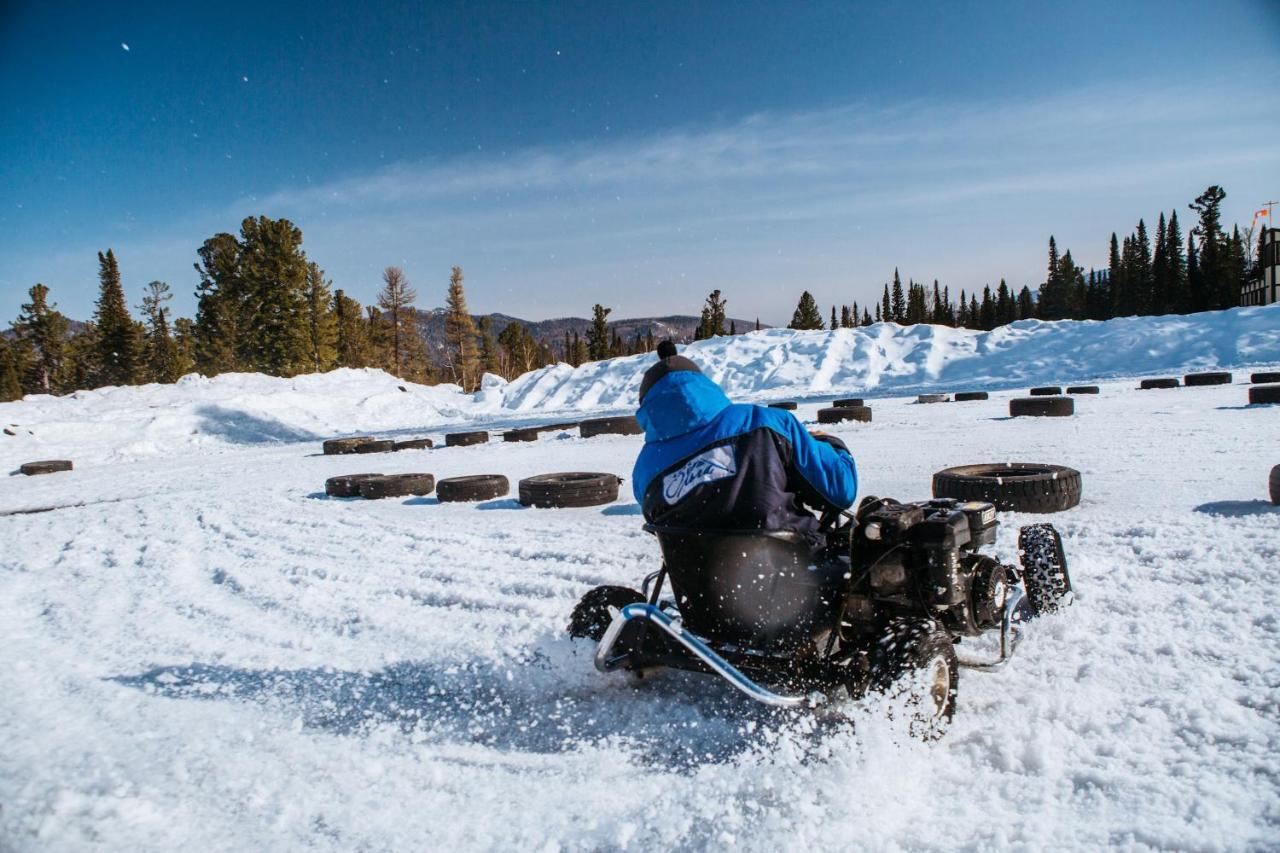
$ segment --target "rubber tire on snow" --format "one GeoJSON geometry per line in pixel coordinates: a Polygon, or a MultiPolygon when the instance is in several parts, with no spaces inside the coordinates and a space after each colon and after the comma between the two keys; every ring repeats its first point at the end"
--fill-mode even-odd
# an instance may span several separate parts
{"type": "Polygon", "coordinates": [[[1062,395],[1062,388],[1059,386],[1041,386],[1032,388],[1029,392],[1031,396],[1058,396],[1062,395]]]}
{"type": "Polygon", "coordinates": [[[607,434],[630,435],[640,434],[644,432],[636,417],[631,416],[589,419],[582,421],[579,425],[579,433],[582,438],[588,438],[607,434]]]}
{"type": "Polygon", "coordinates": [[[994,504],[998,510],[1037,513],[1059,512],[1076,506],[1081,499],[1082,481],[1080,471],[1064,466],[1029,463],[1002,463],[959,466],[941,470],[933,474],[932,489],[934,498],[952,498],[963,501],[982,501],[994,504]]]}
{"type": "Polygon", "coordinates": [[[486,431],[470,431],[468,432],[450,433],[445,435],[445,443],[447,447],[460,447],[488,443],[490,434],[486,431]]]}
{"type": "Polygon", "coordinates": [[[371,436],[354,437],[325,440],[322,446],[324,455],[339,455],[355,453],[358,446],[376,440],[371,436]]]}
{"type": "Polygon", "coordinates": [[[986,400],[989,399],[989,392],[977,391],[975,392],[958,392],[953,395],[953,400],[957,402],[974,401],[986,400]]]}
{"type": "Polygon", "coordinates": [[[503,475],[471,475],[442,479],[436,485],[437,499],[441,502],[472,502],[504,497],[510,492],[509,480],[503,475]]]}
{"type": "Polygon", "coordinates": [[[328,496],[346,498],[359,496],[360,485],[366,480],[383,476],[383,474],[367,474],[354,474],[332,477],[326,480],[325,491],[328,496]]]}
{"type": "Polygon", "coordinates": [[[1100,387],[1095,385],[1082,385],[1080,386],[1069,386],[1066,390],[1067,395],[1083,394],[1088,395],[1090,394],[1095,395],[1100,393],[1100,387]]]}
{"type": "Polygon", "coordinates": [[[606,585],[594,588],[586,593],[575,606],[567,630],[571,638],[586,638],[598,643],[603,637],[613,618],[610,608],[620,609],[630,604],[645,602],[645,598],[639,591],[623,586],[606,585]]]}
{"type": "Polygon", "coordinates": [[[1014,417],[1027,416],[1050,417],[1068,417],[1074,415],[1074,401],[1071,397],[1059,396],[1042,396],[1040,397],[1017,398],[1010,400],[1009,407],[1010,416],[1014,417]]]}
{"type": "Polygon", "coordinates": [[[945,403],[950,401],[949,395],[942,393],[919,394],[916,400],[917,404],[945,403]]]}
{"type": "Polygon", "coordinates": [[[1249,389],[1248,399],[1250,404],[1273,404],[1280,403],[1280,384],[1257,385],[1249,389]]]}
{"type": "Polygon", "coordinates": [[[1139,389],[1144,390],[1174,388],[1179,387],[1179,379],[1170,377],[1158,378],[1144,379],[1140,381],[1139,389]]]}
{"type": "Polygon", "coordinates": [[[366,499],[380,499],[409,496],[423,496],[431,493],[435,486],[434,475],[422,473],[403,473],[366,478],[359,485],[359,495],[366,499]]]}
{"type": "Polygon", "coordinates": [[[797,408],[797,403],[793,401],[781,401],[766,404],[768,407],[790,411],[795,411],[797,408]]]}
{"type": "Polygon", "coordinates": [[[1280,507],[1280,465],[1277,465],[1272,468],[1269,478],[1269,492],[1271,503],[1280,507]]]}
{"type": "Polygon", "coordinates": [[[824,424],[831,424],[846,421],[854,421],[868,423],[872,422],[872,410],[866,406],[851,406],[847,407],[826,408],[818,410],[817,415],[818,422],[824,424]]]}
{"type": "Polygon", "coordinates": [[[536,441],[540,434],[539,429],[529,428],[527,429],[515,429],[504,432],[502,437],[504,442],[527,442],[536,441]]]}
{"type": "Polygon", "coordinates": [[[1262,372],[1251,374],[1250,380],[1251,384],[1267,384],[1280,383],[1280,372],[1262,372]]]}
{"type": "Polygon", "coordinates": [[[523,479],[518,484],[519,501],[522,505],[543,508],[565,508],[588,507],[611,503],[617,499],[621,480],[617,476],[609,473],[567,472],[540,475],[523,479]]]}
{"type": "Polygon", "coordinates": [[[865,402],[863,398],[848,398],[842,399],[834,400],[831,405],[836,408],[861,407],[865,405],[865,402]]]}
{"type": "Polygon", "coordinates": [[[909,730],[912,736],[924,740],[935,740],[941,737],[954,716],[957,697],[959,667],[951,637],[932,620],[917,618],[893,619],[873,650],[871,664],[871,689],[891,697],[906,695],[910,713],[909,730]],[[940,656],[948,668],[946,684],[911,684],[911,677],[920,675],[940,656]],[[912,688],[928,687],[926,694],[912,688]]]}
{"type": "Polygon", "coordinates": [[[432,439],[428,438],[418,438],[420,439],[398,440],[394,442],[394,450],[397,452],[406,450],[425,449],[429,449],[434,447],[434,443],[432,439]]]}
{"type": "Polygon", "coordinates": [[[1072,597],[1072,587],[1060,535],[1051,524],[1037,524],[1021,527],[1018,544],[1024,585],[1033,617],[1055,612],[1068,605],[1072,597]]]}
{"type": "Polygon", "coordinates": [[[69,460],[42,460],[21,464],[19,470],[21,474],[29,476],[42,475],[73,470],[73,463],[69,460]]]}
{"type": "Polygon", "coordinates": [[[1201,373],[1188,374],[1183,377],[1183,385],[1189,387],[1231,384],[1233,381],[1233,375],[1229,372],[1203,372],[1201,373]]]}
{"type": "Polygon", "coordinates": [[[395,441],[391,440],[376,440],[363,443],[356,446],[355,453],[360,454],[391,452],[395,450],[395,441]]]}

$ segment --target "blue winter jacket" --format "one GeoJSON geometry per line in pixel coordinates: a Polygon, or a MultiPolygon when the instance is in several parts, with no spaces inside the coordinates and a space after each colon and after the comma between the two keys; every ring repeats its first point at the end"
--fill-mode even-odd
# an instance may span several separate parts
{"type": "Polygon", "coordinates": [[[691,371],[670,372],[651,387],[637,413],[647,439],[633,470],[633,490],[648,522],[661,525],[710,529],[749,529],[794,530],[816,536],[817,519],[802,506],[847,508],[853,504],[857,491],[856,464],[842,442],[831,437],[828,443],[814,439],[790,411],[731,402],[717,384],[702,374],[691,371]]]}

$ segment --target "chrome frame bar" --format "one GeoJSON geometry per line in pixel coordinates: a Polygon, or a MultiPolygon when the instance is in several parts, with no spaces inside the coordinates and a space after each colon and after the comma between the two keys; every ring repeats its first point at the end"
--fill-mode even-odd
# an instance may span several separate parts
{"type": "Polygon", "coordinates": [[[993,671],[1003,668],[1013,656],[1020,638],[1019,633],[1012,623],[1015,612],[1025,595],[1021,586],[1012,586],[1011,592],[1006,598],[1002,616],[1000,642],[1000,655],[995,660],[983,661],[958,658],[958,666],[979,671],[993,671]]]}
{"type": "Polygon", "coordinates": [[[697,636],[687,632],[658,607],[644,603],[635,603],[623,607],[610,624],[595,653],[594,662],[597,669],[603,672],[610,671],[610,654],[623,628],[627,622],[637,619],[646,619],[659,628],[734,687],[756,701],[775,707],[796,707],[806,702],[806,697],[780,694],[771,691],[752,680],[717,653],[697,636]]]}

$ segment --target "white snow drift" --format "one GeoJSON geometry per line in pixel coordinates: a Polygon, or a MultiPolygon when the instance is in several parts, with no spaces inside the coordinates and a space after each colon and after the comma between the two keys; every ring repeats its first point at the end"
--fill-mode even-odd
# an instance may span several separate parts
{"type": "MultiPolygon", "coordinates": [[[[1081,506],[1051,518],[1063,532],[1078,599],[1068,611],[1037,621],[1007,671],[962,674],[957,719],[944,741],[913,743],[875,704],[844,708],[849,720],[766,711],[712,678],[673,672],[634,685],[593,671],[589,652],[563,635],[569,609],[589,586],[635,582],[658,565],[659,551],[630,498],[588,510],[528,510],[505,498],[475,505],[324,499],[324,478],[353,471],[530,474],[559,470],[630,472],[641,438],[546,435],[536,442],[331,458],[300,436],[502,418],[537,378],[490,389],[470,404],[448,389],[400,389],[389,377],[349,372],[289,381],[237,376],[0,407],[0,422],[30,424],[37,435],[0,436],[5,460],[30,459],[32,446],[99,462],[45,478],[0,477],[0,509],[84,504],[35,514],[0,516],[0,850],[217,850],[1008,849],[1256,850],[1273,848],[1280,819],[1280,510],[1265,502],[1267,470],[1280,461],[1280,407],[1246,406],[1243,386],[1137,391],[1132,376],[1106,383],[1069,418],[1007,419],[1008,390],[984,402],[922,406],[888,393],[874,400],[875,422],[835,427],[859,459],[861,493],[924,498],[933,470],[967,462],[1017,460],[1067,463],[1084,473],[1081,506]]],[[[694,354],[735,390],[806,392],[862,387],[855,375],[932,387],[994,385],[1000,349],[991,336],[885,327],[862,333],[768,334],[695,346],[694,354]],[[859,367],[848,353],[892,343],[912,367],[859,367]]],[[[1225,312],[1169,334],[1127,349],[1134,370],[1241,365],[1275,357],[1276,311],[1225,312]]],[[[1119,353],[1122,324],[1030,324],[1001,334],[1032,339],[1048,359],[1057,328],[1077,337],[1061,356],[1109,370],[1090,328],[1119,353]]],[[[581,389],[625,384],[642,360],[583,368],[581,389]]],[[[1020,382],[1091,378],[1082,366],[1063,374],[1014,359],[1020,382]]],[[[615,406],[601,394],[551,393],[528,406],[615,406]]],[[[1045,518],[1004,514],[997,552],[1011,560],[1018,525],[1045,518]]],[[[796,414],[811,421],[819,403],[806,402],[796,414]]]]}

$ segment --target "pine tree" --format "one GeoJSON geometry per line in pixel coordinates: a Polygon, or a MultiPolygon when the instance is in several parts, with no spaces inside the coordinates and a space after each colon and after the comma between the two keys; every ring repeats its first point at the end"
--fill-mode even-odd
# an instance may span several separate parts
{"type": "Polygon", "coordinates": [[[1039,317],[1046,320],[1062,319],[1070,316],[1070,297],[1066,290],[1065,284],[1061,279],[1061,261],[1054,236],[1049,237],[1047,278],[1041,286],[1038,305],[1039,317]]]}
{"type": "Polygon", "coordinates": [[[721,336],[725,334],[726,307],[728,301],[721,298],[721,291],[717,289],[708,295],[702,310],[702,320],[695,334],[695,339],[708,339],[715,336],[721,336]]]}
{"type": "Polygon", "coordinates": [[[480,344],[479,355],[480,365],[483,372],[506,377],[502,369],[500,354],[493,335],[491,316],[482,316],[479,322],[479,336],[480,344]]]}
{"type": "Polygon", "coordinates": [[[1108,273],[1108,287],[1111,300],[1111,310],[1108,316],[1127,316],[1126,307],[1129,301],[1125,279],[1124,263],[1116,233],[1112,232],[1109,250],[1108,273]]]}
{"type": "Polygon", "coordinates": [[[113,251],[109,248],[105,254],[99,252],[100,273],[100,293],[94,316],[94,324],[97,330],[97,348],[96,369],[99,385],[130,385],[139,378],[141,365],[140,340],[138,329],[127,309],[117,263],[113,251]]]}
{"type": "Polygon", "coordinates": [[[969,316],[969,328],[976,329],[981,329],[981,316],[980,307],[975,293],[970,297],[969,316]]]}
{"type": "Polygon", "coordinates": [[[98,361],[99,357],[97,330],[90,322],[78,333],[71,336],[66,343],[63,360],[56,383],[58,387],[65,390],[95,388],[99,383],[98,361]]]}
{"type": "Polygon", "coordinates": [[[20,381],[15,348],[4,336],[0,335],[0,402],[9,402],[21,399],[23,395],[20,381]]]}
{"type": "Polygon", "coordinates": [[[829,329],[834,330],[840,328],[837,318],[836,306],[833,304],[831,309],[830,320],[830,324],[829,329]]]}
{"type": "Polygon", "coordinates": [[[1199,258],[1193,233],[1189,232],[1187,236],[1187,272],[1188,312],[1194,312],[1203,310],[1207,300],[1200,271],[1199,258]]]}
{"type": "Polygon", "coordinates": [[[840,313],[839,324],[839,328],[849,328],[852,326],[850,306],[842,304],[840,313]]]}
{"type": "Polygon", "coordinates": [[[363,317],[363,309],[357,301],[346,296],[344,290],[338,288],[333,295],[332,313],[335,323],[335,359],[337,367],[360,368],[368,365],[368,347],[367,332],[363,317]]]}
{"type": "Polygon", "coordinates": [[[603,306],[595,303],[592,310],[592,320],[587,332],[587,359],[591,361],[599,361],[609,357],[609,350],[610,338],[607,318],[612,309],[603,306]]]}
{"type": "MultiPolygon", "coordinates": [[[[738,334],[736,328],[736,322],[731,320],[730,323],[729,336],[735,336],[738,334]]],[[[637,352],[640,352],[639,347],[637,347],[637,352]]]]}
{"type": "Polygon", "coordinates": [[[1006,281],[1002,278],[996,291],[995,308],[995,325],[1001,326],[1016,321],[1016,308],[1014,300],[1006,281]]]}
{"type": "MultiPolygon", "coordinates": [[[[417,338],[417,332],[413,325],[414,313],[411,306],[418,296],[400,267],[390,266],[383,271],[383,287],[377,297],[379,307],[389,323],[390,357],[391,372],[397,376],[405,375],[406,357],[412,340],[417,338]]],[[[452,285],[449,292],[452,297],[452,285]]]]}
{"type": "MultiPolygon", "coordinates": [[[[754,331],[758,332],[761,331],[761,324],[758,316],[755,321],[755,327],[754,331]]],[[[654,348],[651,346],[650,351],[654,348]]]]}
{"type": "Polygon", "coordinates": [[[587,341],[580,339],[578,332],[575,329],[573,337],[574,354],[571,363],[576,366],[586,363],[589,359],[589,351],[587,341]]]}
{"type": "Polygon", "coordinates": [[[332,369],[337,361],[338,320],[332,308],[333,299],[330,294],[331,282],[326,280],[323,270],[314,261],[307,264],[306,289],[307,348],[311,372],[323,372],[332,369]]]}
{"type": "Polygon", "coordinates": [[[802,330],[819,330],[824,328],[822,316],[811,294],[807,291],[803,291],[788,328],[802,330]]]}
{"type": "Polygon", "coordinates": [[[1024,286],[1019,292],[1018,301],[1018,314],[1020,319],[1030,319],[1036,317],[1036,307],[1033,296],[1028,286],[1024,286]]]}
{"type": "Polygon", "coordinates": [[[241,246],[233,234],[219,233],[205,241],[198,251],[200,261],[194,265],[200,279],[196,292],[198,303],[193,329],[193,353],[196,369],[208,376],[244,369],[238,347],[242,340],[243,314],[247,313],[240,272],[241,260],[241,246]]]}
{"type": "Polygon", "coordinates": [[[1230,264],[1228,253],[1227,239],[1220,225],[1220,207],[1227,194],[1220,186],[1209,186],[1189,207],[1199,214],[1199,222],[1192,232],[1199,240],[1199,263],[1198,267],[1203,303],[1195,310],[1212,310],[1230,307],[1238,302],[1238,291],[1232,292],[1230,264]]]}
{"type": "Polygon", "coordinates": [[[477,330],[467,306],[463,283],[464,275],[461,267],[453,266],[446,303],[447,314],[445,324],[448,365],[454,382],[468,393],[479,388],[480,366],[476,343],[477,330]]]}
{"type": "MultiPolygon", "coordinates": [[[[29,291],[31,302],[22,305],[17,320],[11,325],[16,336],[33,356],[28,361],[25,380],[21,380],[26,390],[32,393],[50,394],[60,390],[56,386],[64,355],[69,326],[69,321],[48,302],[49,288],[37,282],[29,291]]],[[[16,371],[17,367],[15,358],[11,365],[16,371]]]]}
{"type": "Polygon", "coordinates": [[[870,315],[868,311],[864,308],[863,311],[863,317],[861,325],[865,327],[865,326],[869,326],[873,323],[870,315]]]}
{"type": "Polygon", "coordinates": [[[307,259],[301,248],[302,231],[288,220],[259,216],[246,218],[242,223],[240,242],[240,278],[244,302],[238,329],[239,341],[237,347],[241,368],[274,376],[291,376],[310,369],[307,308],[307,259]]]}
{"type": "Polygon", "coordinates": [[[1132,255],[1133,265],[1127,271],[1134,313],[1141,316],[1150,314],[1153,295],[1153,279],[1151,246],[1144,220],[1140,218],[1132,242],[1132,255]]]}
{"type": "MultiPolygon", "coordinates": [[[[512,321],[499,333],[497,341],[498,348],[499,374],[510,380],[533,369],[538,358],[538,347],[531,334],[517,321],[512,321]]],[[[573,364],[574,353],[569,348],[566,360],[573,364]]],[[[566,332],[566,347],[571,346],[566,332]]]]}
{"type": "Polygon", "coordinates": [[[989,331],[995,327],[996,323],[996,304],[993,299],[992,292],[988,284],[983,291],[983,298],[979,308],[978,317],[979,315],[978,325],[983,330],[989,331]]]}
{"type": "Polygon", "coordinates": [[[157,280],[149,283],[144,293],[142,303],[139,307],[146,319],[147,329],[144,341],[144,373],[148,381],[162,383],[174,383],[179,378],[178,349],[170,331],[165,303],[173,298],[168,284],[157,280]]]}
{"type": "Polygon", "coordinates": [[[175,371],[179,377],[187,375],[195,369],[194,354],[194,323],[190,318],[179,317],[174,320],[173,327],[175,350],[175,371]]]}
{"type": "Polygon", "coordinates": [[[899,269],[895,268],[892,289],[892,300],[891,304],[893,321],[903,325],[906,321],[906,307],[904,293],[898,270],[899,269]]]}
{"type": "Polygon", "coordinates": [[[1176,209],[1170,215],[1167,226],[1166,243],[1166,291],[1164,297],[1164,306],[1166,311],[1172,313],[1186,313],[1189,309],[1189,296],[1187,282],[1187,267],[1182,251],[1183,244],[1176,209]]]}
{"type": "Polygon", "coordinates": [[[877,316],[877,322],[887,322],[892,319],[891,299],[888,284],[885,284],[883,293],[877,316]]]}
{"type": "Polygon", "coordinates": [[[1169,265],[1166,221],[1162,211],[1158,219],[1152,256],[1150,297],[1147,306],[1148,314],[1161,315],[1168,313],[1168,303],[1169,283],[1168,279],[1169,265]]]}
{"type": "Polygon", "coordinates": [[[1250,271],[1249,247],[1246,239],[1242,238],[1238,226],[1234,226],[1228,244],[1228,274],[1222,298],[1224,307],[1232,307],[1240,305],[1240,298],[1244,285],[1248,282],[1250,271]]]}
{"type": "Polygon", "coordinates": [[[968,328],[970,324],[969,308],[967,303],[965,290],[962,288],[959,295],[959,299],[956,323],[957,327],[964,328],[968,328]]]}

